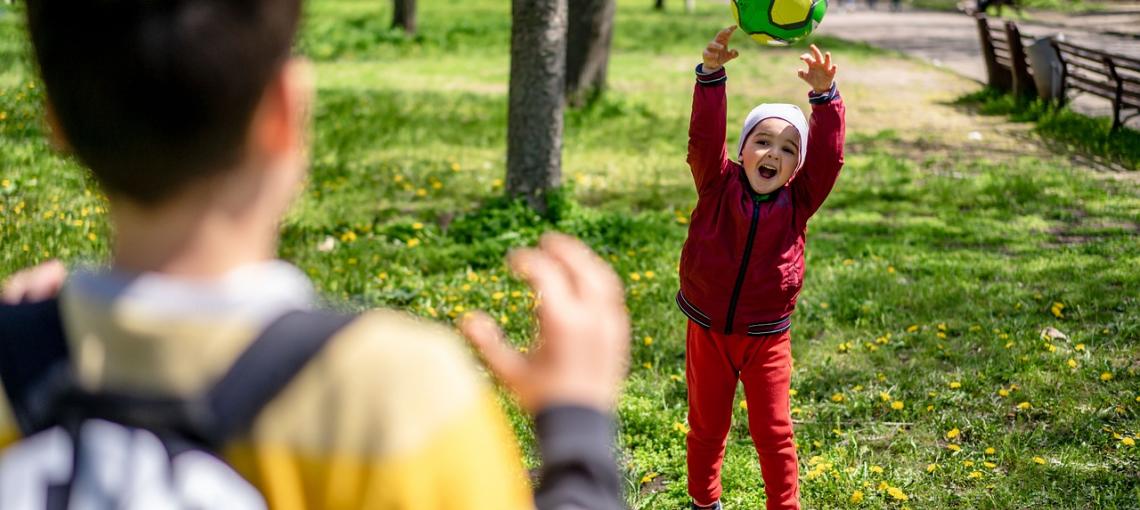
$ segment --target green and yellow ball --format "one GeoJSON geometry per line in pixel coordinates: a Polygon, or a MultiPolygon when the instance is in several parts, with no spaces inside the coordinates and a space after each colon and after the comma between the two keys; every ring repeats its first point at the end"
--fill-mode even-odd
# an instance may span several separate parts
{"type": "Polygon", "coordinates": [[[731,4],[738,27],[759,44],[777,46],[789,44],[810,34],[822,20],[827,8],[827,0],[733,0],[731,4]]]}

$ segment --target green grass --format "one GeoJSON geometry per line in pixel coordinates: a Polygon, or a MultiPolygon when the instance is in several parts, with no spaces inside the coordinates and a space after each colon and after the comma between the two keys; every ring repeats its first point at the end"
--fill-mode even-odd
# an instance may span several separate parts
{"type": "Polygon", "coordinates": [[[1038,100],[1017,100],[1010,94],[987,88],[975,93],[968,94],[959,98],[957,103],[974,107],[981,113],[987,115],[1006,115],[1016,121],[1036,123],[1035,132],[1070,151],[1092,155],[1119,165],[1129,170],[1140,170],[1140,132],[1126,127],[1113,131],[1111,119],[1106,117],[1090,117],[1038,100]]]}
{"type": "MultiPolygon", "coordinates": [[[[890,125],[848,134],[854,147],[837,188],[811,224],[806,280],[793,331],[793,404],[805,508],[852,508],[851,495],[862,490],[864,508],[1134,508],[1140,495],[1140,450],[1121,441],[1140,434],[1140,270],[1140,194],[1132,181],[1101,179],[1063,160],[1017,157],[1001,161],[898,156],[899,137],[890,125]],[[1068,340],[1043,340],[1039,333],[1048,326],[1066,333],[1068,340]],[[909,501],[893,499],[886,487],[899,488],[909,501]]],[[[582,237],[613,264],[626,282],[635,338],[631,375],[620,407],[622,464],[632,508],[675,509],[685,505],[683,344],[684,319],[672,303],[685,218],[696,200],[684,157],[693,67],[707,38],[730,20],[722,5],[701,3],[697,14],[654,13],[645,0],[620,1],[609,92],[600,102],[567,114],[564,167],[567,184],[544,217],[501,197],[504,167],[509,1],[483,0],[461,3],[421,2],[421,36],[411,40],[388,30],[388,3],[360,0],[313,1],[299,49],[317,61],[319,92],[311,183],[283,229],[282,255],[309,273],[323,293],[359,307],[391,306],[446,321],[476,307],[489,310],[521,346],[530,335],[525,288],[508,275],[501,257],[509,248],[530,243],[544,230],[559,229],[582,237]],[[316,249],[330,237],[337,242],[331,253],[316,249]]],[[[17,17],[0,15],[0,157],[0,276],[53,256],[73,262],[99,262],[106,255],[105,203],[75,163],[52,155],[42,133],[40,87],[34,85],[17,17]]],[[[729,126],[737,125],[751,104],[766,100],[802,100],[786,96],[799,49],[770,51],[744,44],[742,62],[732,64],[729,126]]],[[[741,410],[737,408],[725,465],[725,502],[732,508],[762,507],[762,483],[741,410]]],[[[825,40],[840,62],[875,64],[882,54],[866,47],[825,40]]],[[[531,465],[537,460],[526,421],[512,406],[511,415],[531,465]]]]}

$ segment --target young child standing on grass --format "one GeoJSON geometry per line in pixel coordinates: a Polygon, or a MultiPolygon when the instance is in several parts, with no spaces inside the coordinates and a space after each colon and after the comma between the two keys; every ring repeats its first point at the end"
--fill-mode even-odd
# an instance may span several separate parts
{"type": "Polygon", "coordinates": [[[680,290],[675,300],[687,318],[686,359],[690,431],[687,437],[688,489],[693,508],[721,509],[721,471],[737,382],[744,381],[749,428],[760,462],[769,509],[799,509],[798,466],[790,414],[791,318],[803,281],[806,223],[831,191],[843,163],[844,107],[833,81],[838,67],[815,47],[801,58],[808,66],[797,74],[810,85],[811,127],[798,107],[790,104],[764,104],[753,109],[746,119],[732,160],[726,150],[726,63],[739,55],[727,45],[736,26],[721,30],[703,52],[703,63],[698,65],[689,135],[688,160],[699,194],[680,261],[680,290]]]}

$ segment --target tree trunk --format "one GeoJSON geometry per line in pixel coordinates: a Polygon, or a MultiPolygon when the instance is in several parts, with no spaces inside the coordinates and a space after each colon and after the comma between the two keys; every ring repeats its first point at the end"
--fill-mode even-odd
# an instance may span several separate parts
{"type": "Polygon", "coordinates": [[[392,26],[401,28],[409,35],[414,35],[417,29],[416,8],[416,0],[393,0],[394,12],[392,26]]]}
{"type": "Polygon", "coordinates": [[[566,100],[573,106],[581,106],[599,94],[605,87],[608,62],[612,38],[615,0],[568,0],[569,24],[567,43],[566,70],[566,100]]]}
{"type": "Polygon", "coordinates": [[[663,11],[665,8],[665,4],[664,0],[655,0],[655,3],[654,8],[657,10],[663,11]]]}
{"type": "Polygon", "coordinates": [[[561,184],[561,158],[564,98],[567,20],[567,0],[513,0],[509,100],[507,178],[507,191],[512,195],[525,197],[532,206],[541,211],[546,210],[545,191],[561,184]]]}
{"type": "Polygon", "coordinates": [[[695,10],[695,0],[685,0],[685,11],[688,13],[693,13],[695,10]]]}

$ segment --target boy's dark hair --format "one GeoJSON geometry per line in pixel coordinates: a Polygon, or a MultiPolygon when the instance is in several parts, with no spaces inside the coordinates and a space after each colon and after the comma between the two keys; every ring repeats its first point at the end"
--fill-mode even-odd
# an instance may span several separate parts
{"type": "Polygon", "coordinates": [[[29,29],[50,104],[72,150],[89,167],[108,192],[151,206],[169,197],[191,181],[235,166],[244,155],[248,128],[266,86],[288,58],[300,15],[300,0],[26,0],[29,29]]]}

